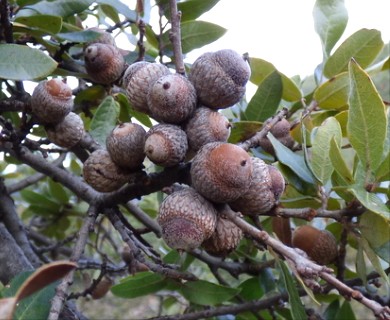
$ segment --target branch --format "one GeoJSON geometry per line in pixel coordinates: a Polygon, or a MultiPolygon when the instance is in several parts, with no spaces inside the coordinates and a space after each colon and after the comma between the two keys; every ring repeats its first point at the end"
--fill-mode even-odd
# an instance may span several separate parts
{"type": "MultiPolygon", "coordinates": [[[[93,228],[94,223],[97,215],[97,208],[93,206],[90,206],[86,217],[80,230],[78,239],[75,245],[71,256],[69,261],[77,262],[80,258],[83,252],[88,239],[89,233],[93,228]]],[[[51,309],[48,318],[50,320],[58,320],[62,307],[67,295],[67,291],[69,287],[73,281],[74,271],[72,271],[66,275],[56,289],[56,294],[52,300],[51,305],[51,309]]]]}
{"type": "Polygon", "coordinates": [[[11,98],[12,99],[4,99],[0,101],[0,113],[3,112],[24,112],[29,109],[29,105],[25,103],[26,102],[20,100],[16,100],[11,98]]]}
{"type": "Polygon", "coordinates": [[[171,25],[171,29],[169,35],[170,40],[173,46],[173,51],[175,62],[176,72],[180,74],[185,75],[185,70],[182,53],[181,38],[180,19],[181,21],[181,12],[178,12],[177,7],[177,0],[170,0],[169,3],[170,3],[171,25]]]}

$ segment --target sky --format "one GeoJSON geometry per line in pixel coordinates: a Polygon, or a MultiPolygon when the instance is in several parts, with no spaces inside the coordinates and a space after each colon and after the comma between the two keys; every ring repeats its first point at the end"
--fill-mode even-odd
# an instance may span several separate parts
{"type": "MultiPolygon", "coordinates": [[[[290,77],[296,75],[303,77],[313,74],[314,69],[322,61],[322,51],[319,36],[315,33],[312,12],[315,0],[241,0],[237,1],[231,0],[220,0],[220,2],[208,12],[201,16],[199,20],[208,21],[219,25],[229,30],[222,38],[211,44],[193,52],[188,59],[198,56],[205,51],[214,51],[224,48],[233,49],[240,53],[248,52],[249,56],[263,59],[269,61],[281,72],[290,77]]],[[[377,29],[381,31],[384,42],[388,43],[390,39],[390,0],[345,0],[345,5],[348,11],[349,19],[344,34],[338,44],[355,32],[362,28],[377,29]]]]}

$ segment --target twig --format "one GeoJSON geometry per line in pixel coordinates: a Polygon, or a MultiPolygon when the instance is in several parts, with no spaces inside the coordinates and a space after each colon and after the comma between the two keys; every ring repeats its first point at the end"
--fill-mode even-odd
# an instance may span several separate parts
{"type": "MultiPolygon", "coordinates": [[[[80,258],[83,252],[88,239],[89,232],[93,226],[95,220],[97,215],[97,208],[93,206],[90,206],[87,215],[79,232],[78,239],[74,247],[70,260],[71,261],[77,262],[80,258]]],[[[57,286],[56,290],[56,294],[52,300],[50,312],[48,318],[50,320],[58,320],[62,307],[67,295],[67,291],[69,287],[73,281],[74,271],[72,271],[64,277],[61,283],[57,286]]]]}
{"type": "Polygon", "coordinates": [[[180,74],[185,75],[185,70],[182,53],[181,38],[180,19],[181,21],[181,12],[178,12],[177,7],[177,0],[170,0],[169,3],[170,3],[171,25],[171,30],[169,36],[171,42],[173,47],[174,60],[176,69],[176,72],[180,74]]]}

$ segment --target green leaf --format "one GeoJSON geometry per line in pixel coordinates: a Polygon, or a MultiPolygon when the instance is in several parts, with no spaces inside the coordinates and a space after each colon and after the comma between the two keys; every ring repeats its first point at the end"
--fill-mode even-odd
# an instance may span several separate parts
{"type": "Polygon", "coordinates": [[[241,297],[246,300],[250,301],[251,300],[256,300],[261,298],[264,294],[261,283],[260,277],[253,277],[248,279],[241,283],[238,287],[241,291],[240,292],[240,297],[241,297]]]}
{"type": "Polygon", "coordinates": [[[50,211],[51,212],[58,212],[61,206],[60,204],[50,199],[46,196],[40,193],[32,191],[27,189],[23,189],[20,193],[22,198],[28,203],[32,205],[37,205],[41,208],[43,208],[50,211]]]}
{"type": "Polygon", "coordinates": [[[62,26],[62,18],[58,16],[48,15],[32,15],[34,16],[30,16],[20,17],[14,20],[16,21],[14,22],[22,24],[31,28],[35,28],[50,34],[55,34],[59,32],[61,30],[62,26]]]}
{"type": "Polygon", "coordinates": [[[347,70],[349,61],[353,58],[360,64],[363,69],[370,65],[381,50],[384,44],[381,38],[381,33],[377,30],[362,29],[356,32],[343,42],[327,61],[324,67],[324,75],[329,78],[333,77],[337,74],[347,70]]]}
{"type": "Polygon", "coordinates": [[[347,72],[343,72],[333,77],[318,87],[314,93],[313,98],[317,103],[320,108],[329,110],[334,109],[338,109],[344,107],[348,104],[348,98],[349,86],[350,80],[347,72]]]}
{"type": "Polygon", "coordinates": [[[153,126],[153,124],[149,117],[149,116],[144,113],[135,110],[131,105],[127,97],[127,96],[122,93],[119,93],[115,95],[116,102],[117,101],[118,102],[121,108],[120,120],[123,121],[123,120],[128,121],[130,120],[129,117],[133,117],[134,118],[138,121],[145,126],[149,128],[153,126]]]}
{"type": "Polygon", "coordinates": [[[295,82],[282,73],[279,72],[280,76],[281,76],[283,89],[282,99],[290,102],[294,102],[300,100],[303,96],[301,91],[295,83],[295,82]]]}
{"type": "Polygon", "coordinates": [[[69,197],[64,187],[60,183],[56,182],[51,179],[49,179],[48,182],[50,190],[51,195],[55,198],[58,203],[64,204],[68,204],[69,200],[69,197]]]}
{"type": "Polygon", "coordinates": [[[81,43],[93,41],[97,39],[98,37],[102,35],[98,32],[91,30],[83,30],[85,31],[80,31],[63,33],[59,33],[55,36],[63,40],[66,40],[72,42],[77,42],[81,43]]]}
{"type": "Polygon", "coordinates": [[[352,146],[356,152],[360,160],[368,173],[375,170],[379,165],[383,156],[383,150],[387,127],[387,118],[384,104],[376,89],[368,75],[354,60],[351,60],[349,67],[350,82],[349,103],[350,108],[347,126],[348,137],[352,146]]]}
{"type": "Polygon", "coordinates": [[[15,80],[32,80],[45,77],[54,71],[58,64],[50,57],[41,51],[37,49],[15,44],[0,44],[0,78],[15,80]]]}
{"type": "Polygon", "coordinates": [[[196,49],[200,48],[217,40],[225,34],[227,30],[220,26],[209,22],[201,21],[189,21],[181,23],[182,46],[182,50],[184,54],[196,49]]]}
{"type": "Polygon", "coordinates": [[[184,22],[190,20],[194,20],[201,16],[203,13],[207,12],[216,5],[219,1],[220,0],[210,0],[206,1],[202,0],[189,0],[185,1],[182,1],[177,4],[178,10],[182,12],[181,21],[184,22]]]}
{"type": "Polygon", "coordinates": [[[363,239],[358,238],[358,246],[356,256],[356,271],[360,279],[362,279],[363,283],[363,285],[367,286],[367,268],[365,259],[364,254],[362,242],[363,239]]]}
{"type": "Polygon", "coordinates": [[[344,301],[337,313],[334,319],[335,320],[347,320],[345,319],[351,320],[355,320],[356,318],[354,313],[352,309],[349,301],[344,301]]]}
{"type": "Polygon", "coordinates": [[[365,212],[361,217],[359,221],[359,229],[362,235],[368,242],[370,246],[375,252],[379,256],[384,260],[390,264],[390,232],[389,234],[390,226],[390,220],[385,218],[381,215],[376,214],[372,212],[365,212]]]}
{"type": "Polygon", "coordinates": [[[354,185],[349,189],[354,195],[363,205],[365,207],[371,211],[381,215],[386,219],[390,219],[390,212],[386,205],[383,202],[376,194],[367,192],[364,188],[360,186],[354,185]]]}
{"type": "Polygon", "coordinates": [[[117,121],[118,113],[118,106],[113,97],[111,96],[107,96],[98,107],[90,125],[90,134],[100,145],[105,146],[106,140],[107,137],[115,126],[117,121]]]}
{"type": "Polygon", "coordinates": [[[332,301],[326,309],[324,313],[324,316],[326,320],[334,320],[340,308],[340,304],[338,299],[334,299],[336,300],[332,301]]]}
{"type": "Polygon", "coordinates": [[[306,319],[306,314],[304,306],[299,296],[297,288],[291,275],[288,268],[283,261],[279,260],[278,263],[282,272],[281,272],[285,286],[289,295],[289,303],[291,307],[291,314],[293,320],[297,320],[306,319]]]}
{"type": "Polygon", "coordinates": [[[332,49],[337,42],[339,40],[345,29],[348,21],[348,13],[343,0],[317,0],[314,6],[313,12],[314,24],[315,30],[319,36],[322,44],[323,53],[325,58],[329,56],[332,49]]]}
{"type": "Polygon", "coordinates": [[[347,164],[346,165],[345,159],[342,154],[340,149],[339,142],[336,141],[335,137],[331,137],[333,138],[330,141],[330,145],[329,154],[333,167],[337,172],[348,184],[352,184],[354,183],[354,179],[351,171],[347,164]]]}
{"type": "Polygon", "coordinates": [[[249,103],[245,111],[245,119],[252,121],[264,121],[273,115],[274,115],[279,106],[282,97],[283,87],[280,74],[276,71],[273,71],[270,75],[263,79],[263,80],[259,85],[256,92],[249,103]]]}
{"type": "Polygon", "coordinates": [[[116,296],[124,298],[134,298],[147,295],[158,291],[162,289],[167,285],[166,281],[161,275],[149,272],[141,272],[134,275],[135,276],[130,276],[122,280],[119,284],[115,285],[111,288],[111,292],[116,296]]]}
{"type": "Polygon", "coordinates": [[[389,167],[390,159],[390,153],[387,153],[387,155],[378,167],[375,173],[376,181],[380,182],[383,181],[389,181],[390,179],[390,165],[389,167]]]}
{"type": "Polygon", "coordinates": [[[216,305],[229,300],[239,293],[241,289],[232,288],[224,286],[219,285],[201,280],[196,281],[183,283],[179,290],[183,295],[186,299],[193,303],[200,305],[216,305]]]}
{"type": "Polygon", "coordinates": [[[255,134],[260,130],[262,126],[262,122],[252,121],[240,121],[238,122],[234,122],[230,124],[232,125],[231,132],[229,138],[229,142],[232,143],[236,143],[247,140],[255,134]]]}
{"type": "Polygon", "coordinates": [[[311,140],[312,146],[312,150],[310,162],[312,171],[318,180],[324,185],[325,185],[330,178],[334,169],[330,157],[330,144],[333,137],[336,141],[338,146],[340,145],[342,136],[340,125],[338,121],[334,117],[330,117],[324,121],[321,126],[312,131],[312,136],[311,140]]]}
{"type": "Polygon", "coordinates": [[[310,170],[307,165],[303,156],[296,153],[286,147],[280,142],[270,133],[268,133],[267,136],[274,148],[278,159],[282,163],[289,167],[293,171],[303,180],[309,183],[314,184],[314,179],[312,174],[310,170]]]}
{"type": "Polygon", "coordinates": [[[97,0],[99,1],[95,1],[99,4],[103,4],[108,5],[112,7],[119,13],[123,15],[128,19],[132,21],[136,21],[137,19],[137,15],[135,11],[129,9],[129,6],[118,0],[97,0]]]}
{"type": "Polygon", "coordinates": [[[32,5],[26,6],[20,11],[17,16],[21,16],[32,15],[33,11],[42,14],[57,16],[63,17],[63,18],[71,16],[78,13],[82,12],[88,8],[93,2],[92,0],[56,0],[50,1],[46,0],[42,0],[32,5]]]}
{"type": "Polygon", "coordinates": [[[361,240],[363,247],[365,253],[374,268],[389,285],[390,285],[390,280],[386,273],[383,269],[380,261],[377,254],[373,250],[370,246],[366,239],[361,239],[361,240]]]}

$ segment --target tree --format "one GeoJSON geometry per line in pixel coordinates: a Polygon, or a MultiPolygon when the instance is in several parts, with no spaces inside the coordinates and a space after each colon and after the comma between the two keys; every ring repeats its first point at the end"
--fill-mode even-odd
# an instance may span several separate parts
{"type": "MultiPolygon", "coordinates": [[[[233,227],[243,237],[232,252],[211,252],[203,246],[178,251],[168,246],[157,216],[162,200],[187,188],[191,183],[192,154],[173,166],[164,168],[143,157],[143,168],[123,172],[110,162],[112,172],[104,171],[112,156],[98,158],[93,177],[104,180],[102,189],[88,178],[83,168],[96,150],[105,150],[107,138],[119,123],[138,123],[148,131],[162,119],[137,109],[127,94],[125,70],[141,61],[167,66],[170,71],[188,77],[193,67],[182,56],[221,37],[226,30],[217,25],[199,20],[201,14],[211,9],[218,1],[159,1],[151,8],[149,1],[139,1],[131,9],[119,1],[72,1],[0,0],[0,130],[0,174],[0,279],[2,283],[0,312],[3,318],[11,310],[16,318],[82,319],[85,309],[78,304],[87,297],[102,298],[110,289],[117,307],[123,304],[120,298],[158,297],[159,309],[152,316],[162,319],[199,319],[225,316],[240,319],[344,319],[371,318],[390,319],[388,287],[390,231],[389,226],[390,137],[389,122],[389,46],[382,41],[379,30],[360,29],[335,48],[347,24],[348,16],[342,0],[316,0],[313,12],[315,28],[322,42],[323,59],[312,76],[302,79],[298,77],[289,78],[267,61],[244,54],[243,61],[250,66],[250,81],[258,87],[250,101],[243,98],[218,112],[228,118],[231,130],[228,142],[245,150],[246,155],[281,174],[286,183],[280,196],[271,186],[275,202],[261,214],[245,214],[248,203],[237,205],[205,201],[231,224],[225,238],[231,237],[233,227]],[[82,121],[80,137],[73,133],[65,139],[76,138],[76,143],[60,147],[63,134],[55,136],[57,125],[71,110],[51,114],[32,98],[34,88],[52,79],[65,79],[70,88],[71,109],[82,121]],[[120,50],[112,43],[119,65],[119,75],[99,77],[105,66],[104,59],[92,68],[101,41],[114,41],[110,34],[121,40],[120,50]],[[276,127],[288,119],[288,130],[281,135],[276,127]],[[48,116],[59,117],[50,124],[48,116]],[[305,224],[315,229],[300,229],[305,224]],[[126,179],[116,183],[123,173],[126,179]],[[106,187],[114,180],[115,188],[106,187]],[[133,43],[134,51],[126,50],[133,43]]],[[[252,179],[244,187],[256,188],[252,179]]],[[[52,81],[53,89],[65,83],[52,81]]]]}

